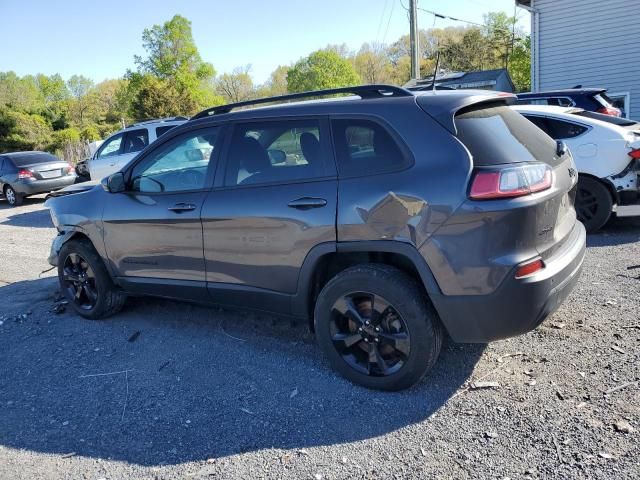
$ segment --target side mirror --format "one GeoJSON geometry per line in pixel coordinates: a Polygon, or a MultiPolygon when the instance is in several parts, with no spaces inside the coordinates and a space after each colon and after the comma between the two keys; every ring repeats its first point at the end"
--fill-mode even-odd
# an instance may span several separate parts
{"type": "Polygon", "coordinates": [[[568,151],[568,148],[565,142],[561,140],[557,140],[556,143],[556,152],[557,156],[561,157],[565,155],[568,151]]]}
{"type": "Polygon", "coordinates": [[[125,185],[124,174],[121,172],[117,172],[101,180],[101,184],[104,190],[111,193],[119,193],[125,191],[125,185]]]}

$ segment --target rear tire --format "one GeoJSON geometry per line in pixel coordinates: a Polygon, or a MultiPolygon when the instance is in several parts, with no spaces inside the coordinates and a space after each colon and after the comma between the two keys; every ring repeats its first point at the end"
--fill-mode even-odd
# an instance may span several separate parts
{"type": "Polygon", "coordinates": [[[7,185],[4,190],[4,195],[9,205],[13,207],[22,205],[24,198],[21,194],[17,193],[13,187],[9,185],[7,185]]]}
{"type": "Polygon", "coordinates": [[[115,314],[122,309],[127,296],[115,286],[102,260],[90,242],[84,238],[77,240],[71,240],[63,245],[58,256],[58,276],[61,290],[70,305],[79,315],[92,320],[105,318],[115,314]]]}
{"type": "Polygon", "coordinates": [[[597,231],[604,226],[612,215],[613,201],[612,196],[606,186],[601,182],[593,178],[580,176],[578,183],[575,205],[578,218],[585,226],[587,232],[592,233],[597,231]]]}
{"type": "Polygon", "coordinates": [[[334,369],[350,381],[368,388],[393,391],[405,389],[419,382],[434,365],[441,349],[443,334],[438,316],[423,290],[414,279],[394,267],[380,264],[366,264],[352,267],[339,273],[327,283],[320,293],[315,306],[314,321],[318,343],[334,369]]]}

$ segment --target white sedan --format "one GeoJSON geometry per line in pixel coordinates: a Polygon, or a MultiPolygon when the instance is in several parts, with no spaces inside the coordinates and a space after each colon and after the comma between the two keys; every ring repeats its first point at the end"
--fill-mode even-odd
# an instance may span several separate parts
{"type": "Polygon", "coordinates": [[[563,141],[569,148],[574,158],[579,174],[579,179],[575,205],[578,217],[585,225],[588,231],[596,231],[606,223],[614,210],[620,206],[637,205],[640,199],[640,124],[631,120],[604,115],[572,107],[564,107],[529,105],[518,105],[512,107],[557,141],[563,141]]]}

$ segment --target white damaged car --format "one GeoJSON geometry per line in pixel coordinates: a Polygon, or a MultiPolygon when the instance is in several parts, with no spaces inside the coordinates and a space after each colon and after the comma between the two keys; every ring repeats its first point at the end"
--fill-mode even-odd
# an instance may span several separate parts
{"type": "Polygon", "coordinates": [[[640,123],[631,120],[599,114],[572,107],[565,107],[530,105],[518,105],[512,107],[553,138],[564,142],[569,148],[574,158],[579,174],[579,179],[575,205],[578,217],[590,232],[596,231],[602,227],[619,207],[640,204],[640,123]]]}

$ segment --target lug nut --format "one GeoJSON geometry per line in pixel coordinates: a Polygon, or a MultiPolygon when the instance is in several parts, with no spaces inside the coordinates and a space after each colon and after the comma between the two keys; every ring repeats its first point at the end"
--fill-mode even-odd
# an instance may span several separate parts
{"type": "Polygon", "coordinates": [[[368,340],[370,339],[366,338],[363,340],[367,343],[370,341],[368,340]]]}
{"type": "Polygon", "coordinates": [[[380,332],[381,328],[380,330],[380,327],[376,327],[375,330],[376,332],[380,332]]]}
{"type": "Polygon", "coordinates": [[[375,342],[378,343],[379,343],[380,339],[379,341],[379,338],[375,338],[375,342]]]}

